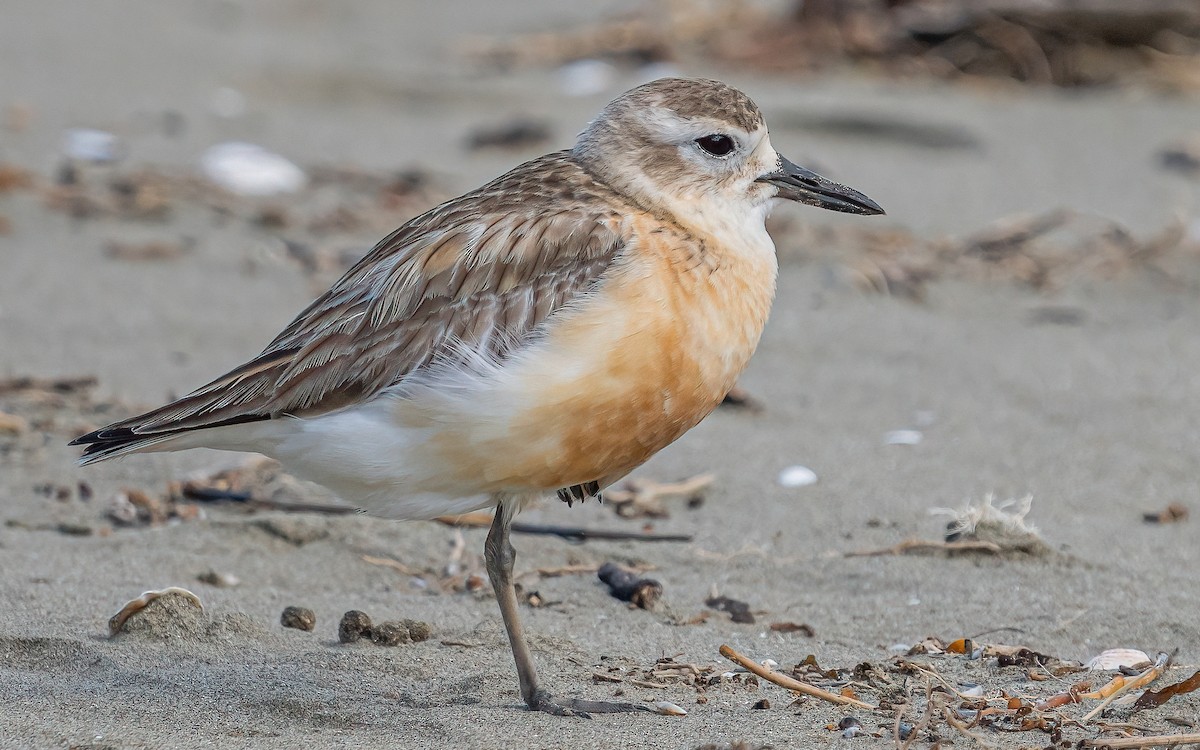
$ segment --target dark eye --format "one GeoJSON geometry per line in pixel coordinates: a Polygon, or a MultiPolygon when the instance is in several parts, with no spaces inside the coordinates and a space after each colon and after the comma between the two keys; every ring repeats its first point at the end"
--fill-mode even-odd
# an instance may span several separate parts
{"type": "Polygon", "coordinates": [[[700,148],[707,153],[713,156],[722,157],[727,155],[734,150],[735,145],[733,139],[727,135],[719,134],[715,134],[702,137],[695,141],[700,148]]]}

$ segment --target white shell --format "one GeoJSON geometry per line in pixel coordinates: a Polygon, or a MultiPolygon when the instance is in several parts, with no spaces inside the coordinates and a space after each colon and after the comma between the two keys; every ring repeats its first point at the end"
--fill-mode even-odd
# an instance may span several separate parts
{"type": "Polygon", "coordinates": [[[201,157],[201,167],[206,177],[215,184],[235,194],[249,196],[265,196],[295,192],[307,185],[307,177],[300,168],[284,157],[255,144],[240,142],[228,142],[211,146],[201,157]]]}
{"type": "Polygon", "coordinates": [[[685,716],[689,713],[686,710],[675,704],[667,701],[658,701],[651,705],[651,710],[662,715],[679,716],[685,716]]]}
{"type": "Polygon", "coordinates": [[[64,150],[67,156],[73,159],[100,163],[114,161],[120,156],[119,142],[116,135],[102,130],[86,128],[68,130],[65,135],[64,150]]]}
{"type": "Polygon", "coordinates": [[[1106,650],[1087,661],[1084,666],[1091,670],[1116,670],[1122,667],[1131,667],[1153,661],[1143,650],[1117,648],[1106,650]]]}
{"type": "Polygon", "coordinates": [[[808,486],[814,484],[818,481],[818,477],[815,472],[807,467],[799,465],[794,465],[786,468],[781,471],[778,477],[778,483],[784,487],[799,487],[808,486]]]}

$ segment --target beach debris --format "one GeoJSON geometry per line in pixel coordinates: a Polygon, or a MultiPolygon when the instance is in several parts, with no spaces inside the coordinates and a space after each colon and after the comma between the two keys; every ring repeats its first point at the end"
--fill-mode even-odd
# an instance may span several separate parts
{"type": "Polygon", "coordinates": [[[620,487],[605,489],[603,495],[604,501],[612,507],[617,515],[626,518],[665,518],[669,515],[662,501],[669,498],[682,497],[692,508],[696,498],[703,498],[703,491],[715,481],[715,474],[705,473],[676,482],[663,482],[642,478],[633,478],[625,481],[620,487]]]}
{"type": "Polygon", "coordinates": [[[241,581],[237,576],[231,574],[220,572],[214,569],[210,569],[197,576],[197,581],[220,588],[232,588],[240,585],[241,581]]]}
{"type": "Polygon", "coordinates": [[[792,465],[784,469],[779,473],[777,482],[783,487],[794,488],[808,486],[815,484],[818,480],[817,474],[810,468],[800,465],[792,465]]]}
{"type": "Polygon", "coordinates": [[[598,60],[639,64],[673,60],[704,60],[774,74],[812,74],[823,70],[851,67],[887,75],[958,80],[1000,79],[1028,85],[1078,87],[1120,84],[1146,86],[1169,91],[1191,91],[1200,86],[1200,75],[1193,57],[1200,46],[1200,10],[1186,0],[1143,0],[1135,4],[1098,0],[1015,2],[1011,0],[945,0],[937,3],[906,0],[795,0],[777,3],[647,3],[636,13],[556,32],[542,32],[503,38],[473,38],[465,51],[482,64],[504,67],[574,65],[598,60]]]}
{"type": "Polygon", "coordinates": [[[638,608],[650,610],[654,608],[663,593],[662,584],[657,580],[640,577],[638,573],[624,568],[612,562],[606,562],[597,570],[597,576],[608,588],[611,595],[619,600],[628,602],[638,608]]]}
{"type": "Polygon", "coordinates": [[[1001,547],[993,542],[972,540],[950,542],[915,539],[909,539],[888,547],[874,549],[851,551],[843,553],[845,557],[865,557],[939,553],[953,554],[958,553],[977,553],[998,554],[1003,551],[1001,547]]]}
{"type": "Polygon", "coordinates": [[[1170,661],[1170,655],[1161,652],[1150,665],[1142,672],[1133,676],[1131,680],[1124,675],[1117,675],[1108,683],[1096,691],[1082,694],[1082,698],[1101,699],[1100,703],[1082,717],[1081,721],[1086,722],[1091,720],[1121,696],[1133,690],[1146,687],[1162,676],[1170,661]]]}
{"type": "Polygon", "coordinates": [[[816,635],[815,630],[812,626],[805,623],[798,623],[787,621],[782,622],[776,622],[768,624],[770,631],[784,634],[798,634],[812,639],[816,635]]]}
{"type": "MultiPolygon", "coordinates": [[[[803,660],[791,668],[791,675],[797,678],[823,678],[829,680],[837,680],[841,676],[838,669],[825,669],[821,667],[816,658],[815,654],[808,654],[803,660]]],[[[774,661],[769,659],[759,663],[765,667],[773,669],[778,666],[774,661]]]]}
{"type": "Polygon", "coordinates": [[[677,716],[684,716],[689,715],[687,711],[676,704],[669,701],[661,700],[653,703],[649,705],[652,712],[662,715],[677,716]]]}
{"type": "Polygon", "coordinates": [[[858,719],[852,716],[848,716],[841,719],[834,728],[841,733],[842,738],[847,739],[852,739],[865,730],[858,719]]]}
{"type": "Polygon", "coordinates": [[[968,501],[958,509],[935,508],[930,511],[933,515],[950,516],[944,541],[951,543],[968,541],[993,543],[1001,552],[1020,553],[1036,556],[1044,556],[1053,552],[1041,537],[1037,529],[1026,522],[1026,517],[1032,508],[1033,495],[997,502],[994,493],[987,493],[980,502],[968,501]]]}
{"type": "Polygon", "coordinates": [[[394,646],[411,642],[408,629],[396,622],[387,621],[373,626],[370,633],[370,638],[373,643],[382,646],[394,646]]]}
{"type": "MultiPolygon", "coordinates": [[[[877,731],[869,729],[861,715],[844,716],[838,723],[824,725],[828,731],[846,732],[845,737],[891,735],[898,748],[910,747],[920,737],[936,743],[947,732],[957,733],[982,746],[990,746],[986,733],[1035,732],[1057,747],[1103,747],[1097,739],[1067,738],[1068,730],[1105,732],[1116,729],[1131,741],[1140,733],[1152,733],[1153,727],[1101,720],[1095,717],[1110,706],[1121,705],[1127,711],[1136,704],[1133,692],[1147,686],[1169,668],[1169,656],[1161,653],[1143,669],[1116,675],[1109,683],[1094,689],[1089,680],[1070,684],[1061,678],[1084,669],[1082,665],[1013,645],[981,643],[969,637],[948,641],[933,636],[924,640],[925,648],[911,647],[910,654],[921,654],[919,661],[906,654],[883,663],[862,662],[851,669],[823,669],[812,654],[785,674],[771,658],[756,662],[725,644],[720,649],[721,656],[737,664],[740,669],[726,673],[706,665],[684,665],[668,656],[644,673],[659,683],[685,681],[700,693],[718,686],[744,684],[762,679],[809,697],[848,707],[871,711],[882,720],[877,731]],[[964,672],[954,665],[960,680],[952,679],[939,671],[939,660],[971,659],[980,653],[995,657],[1002,667],[1007,657],[1013,666],[1028,664],[1027,682],[1015,690],[1007,680],[998,689],[979,678],[988,674],[977,667],[967,670],[971,682],[961,680],[964,672]],[[1037,697],[1038,684],[1061,692],[1037,697]],[[867,692],[878,694],[877,702],[860,696],[867,692]],[[911,711],[918,712],[918,719],[908,718],[911,711]]],[[[1158,691],[1144,690],[1145,708],[1159,707],[1171,697],[1200,690],[1200,671],[1158,691]]],[[[631,682],[632,678],[611,667],[605,681],[631,682]]],[[[1168,744],[1190,735],[1162,735],[1168,744]]]]}
{"type": "Polygon", "coordinates": [[[371,638],[372,623],[371,619],[366,613],[356,610],[350,610],[343,615],[339,623],[338,632],[339,642],[346,644],[355,642],[363,638],[371,638]]]}
{"type": "Polygon", "coordinates": [[[1172,502],[1166,506],[1163,510],[1156,512],[1143,514],[1143,519],[1146,523],[1161,524],[1166,524],[1186,521],[1189,516],[1189,509],[1181,503],[1177,502],[1172,502]]]}
{"type": "Polygon", "coordinates": [[[1186,694],[1200,689],[1200,669],[1191,676],[1179,682],[1168,685],[1158,690],[1147,689],[1133,704],[1133,711],[1135,712],[1159,707],[1175,696],[1186,694]]]}
{"type": "Polygon", "coordinates": [[[1143,651],[1135,649],[1119,648],[1105,650],[1084,663],[1084,667],[1090,670],[1101,670],[1144,669],[1152,663],[1152,659],[1143,651]]]}
{"type": "Polygon", "coordinates": [[[296,192],[304,188],[308,180],[303,170],[284,157],[255,144],[240,142],[227,142],[210,146],[201,157],[201,170],[208,179],[218,186],[236,195],[249,196],[269,196],[296,192]]]}
{"type": "Polygon", "coordinates": [[[1012,667],[1025,668],[1033,680],[1038,680],[1037,675],[1042,674],[1052,677],[1060,677],[1086,669],[1079,662],[1061,659],[1023,646],[995,645],[980,645],[981,656],[995,657],[998,668],[1012,667]]]}
{"type": "Polygon", "coordinates": [[[518,118],[503,123],[477,128],[468,135],[467,148],[472,151],[487,149],[517,149],[533,147],[550,140],[551,132],[547,122],[525,118],[518,118]]]}
{"type": "Polygon", "coordinates": [[[316,615],[311,609],[295,606],[288,606],[282,611],[280,621],[282,627],[307,631],[313,631],[316,624],[316,615]]]}
{"type": "Polygon", "coordinates": [[[532,608],[539,608],[550,605],[561,604],[561,602],[547,602],[538,590],[527,590],[519,583],[515,585],[516,593],[519,601],[532,608]]]}
{"type": "Polygon", "coordinates": [[[66,131],[63,143],[63,153],[70,159],[96,163],[105,163],[115,161],[122,157],[122,149],[120,141],[115,134],[103,130],[90,128],[78,128],[66,131]]]}
{"type": "Polygon", "coordinates": [[[169,496],[159,496],[135,487],[126,487],[119,490],[108,499],[105,516],[117,526],[128,527],[158,526],[173,521],[189,521],[200,517],[199,509],[188,503],[178,502],[169,496]]]}
{"type": "Polygon", "coordinates": [[[726,645],[722,645],[718,651],[721,655],[763,679],[791,690],[816,698],[840,705],[849,705],[870,710],[877,710],[876,706],[857,699],[835,694],[775,671],[757,663],[726,645]]]}
{"type": "Polygon", "coordinates": [[[768,710],[771,706],[769,700],[766,698],[760,698],[751,705],[751,710],[768,710]]]}
{"type": "Polygon", "coordinates": [[[144,592],[138,597],[128,602],[108,620],[109,636],[114,637],[120,633],[127,632],[127,626],[131,618],[141,613],[154,602],[162,600],[162,604],[168,604],[163,610],[165,617],[178,619],[181,614],[190,610],[201,611],[203,607],[198,596],[186,589],[179,587],[169,587],[161,590],[144,592]]]}
{"type": "Polygon", "coordinates": [[[736,623],[747,624],[755,624],[755,618],[748,603],[715,593],[705,599],[705,605],[712,609],[730,614],[732,621],[736,623]]]}
{"type": "MultiPolygon", "coordinates": [[[[1057,210],[1039,214],[1006,217],[964,237],[928,237],[895,227],[873,228],[802,224],[782,217],[768,223],[782,262],[792,259],[830,262],[837,273],[836,279],[863,291],[907,298],[920,304],[925,298],[927,284],[942,279],[1013,283],[1038,291],[1051,292],[1086,278],[1112,279],[1149,271],[1151,279],[1195,283],[1200,234],[1189,233],[1186,217],[1173,218],[1155,232],[1136,236],[1121,224],[1101,216],[1057,210]]],[[[1057,318],[1053,312],[1034,314],[1033,323],[1077,324],[1081,317],[1067,310],[1057,318]]]]}
{"type": "Polygon", "coordinates": [[[366,613],[356,610],[352,610],[345,613],[339,623],[338,631],[339,643],[348,644],[367,639],[380,646],[392,646],[425,641],[431,636],[432,630],[426,622],[410,619],[374,623],[366,613]]]}

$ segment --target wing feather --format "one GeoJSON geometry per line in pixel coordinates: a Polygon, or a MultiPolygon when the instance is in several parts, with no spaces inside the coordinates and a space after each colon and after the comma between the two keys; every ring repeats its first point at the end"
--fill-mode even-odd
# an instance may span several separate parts
{"type": "Polygon", "coordinates": [[[103,458],[137,441],[161,440],[165,434],[287,415],[303,416],[330,411],[373,396],[432,365],[458,357],[483,355],[500,361],[536,337],[539,328],[561,307],[594,287],[628,243],[620,197],[590,177],[564,151],[528,163],[484,187],[417,217],[388,236],[288,325],[256,358],[171,404],[76,439],[103,458]]]}

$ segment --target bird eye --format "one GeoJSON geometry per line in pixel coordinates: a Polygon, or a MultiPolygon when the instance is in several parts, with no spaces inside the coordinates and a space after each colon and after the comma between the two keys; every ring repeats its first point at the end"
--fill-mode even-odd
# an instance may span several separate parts
{"type": "Polygon", "coordinates": [[[719,134],[713,134],[696,139],[697,145],[705,152],[710,155],[718,157],[722,157],[727,155],[734,150],[735,145],[733,139],[727,135],[719,134]]]}

